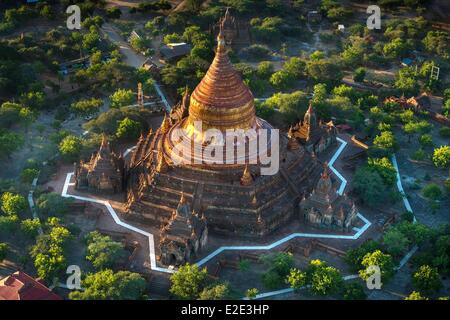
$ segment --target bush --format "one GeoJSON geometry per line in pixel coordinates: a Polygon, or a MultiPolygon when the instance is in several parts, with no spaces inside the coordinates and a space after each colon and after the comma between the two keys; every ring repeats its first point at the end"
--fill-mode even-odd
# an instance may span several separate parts
{"type": "Polygon", "coordinates": [[[265,288],[266,288],[270,290],[280,288],[283,284],[285,279],[276,272],[274,270],[270,270],[262,274],[261,280],[265,288]]]}
{"type": "Polygon", "coordinates": [[[273,289],[278,288],[285,282],[286,277],[290,271],[293,266],[294,262],[292,254],[282,252],[284,253],[273,253],[264,255],[259,259],[270,269],[262,275],[262,281],[265,287],[269,289],[273,289]]]}
{"type": "Polygon", "coordinates": [[[426,159],[427,157],[427,155],[425,151],[421,148],[417,150],[411,155],[411,159],[421,161],[426,159]]]}
{"type": "Polygon", "coordinates": [[[442,137],[446,138],[450,137],[450,128],[448,127],[441,127],[439,130],[439,135],[442,137]]]}
{"type": "Polygon", "coordinates": [[[20,177],[22,182],[27,183],[32,183],[32,182],[38,175],[40,170],[29,168],[22,170],[20,177]]]}
{"type": "Polygon", "coordinates": [[[263,61],[258,64],[257,71],[256,71],[258,76],[264,79],[269,79],[271,75],[273,72],[274,68],[271,62],[267,61],[263,61]]]}
{"type": "Polygon", "coordinates": [[[441,199],[443,195],[442,191],[438,185],[433,183],[431,183],[424,187],[422,192],[425,197],[431,200],[439,200],[441,199]]]}
{"type": "Polygon", "coordinates": [[[344,300],[365,300],[367,297],[363,287],[359,283],[353,282],[346,284],[343,287],[343,296],[344,300]]]}
{"type": "Polygon", "coordinates": [[[290,270],[293,266],[294,262],[293,255],[289,253],[281,252],[279,253],[273,253],[264,255],[260,258],[262,262],[272,270],[284,277],[289,274],[290,270]]]}

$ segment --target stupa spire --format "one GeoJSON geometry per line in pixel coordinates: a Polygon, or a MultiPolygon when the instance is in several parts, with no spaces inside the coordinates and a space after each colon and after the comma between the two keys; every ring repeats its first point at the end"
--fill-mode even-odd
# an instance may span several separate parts
{"type": "Polygon", "coordinates": [[[253,178],[250,172],[249,166],[250,165],[246,164],[243,174],[240,180],[242,185],[247,186],[252,184],[253,180],[253,178]]]}
{"type": "Polygon", "coordinates": [[[194,121],[202,121],[202,131],[213,128],[224,132],[228,129],[245,129],[254,128],[256,121],[256,116],[254,104],[254,97],[249,89],[244,83],[241,76],[233,66],[228,56],[224,35],[223,26],[221,23],[220,28],[217,38],[217,46],[214,59],[204,77],[192,93],[190,98],[189,117],[183,126],[192,136],[195,130],[194,121]]]}

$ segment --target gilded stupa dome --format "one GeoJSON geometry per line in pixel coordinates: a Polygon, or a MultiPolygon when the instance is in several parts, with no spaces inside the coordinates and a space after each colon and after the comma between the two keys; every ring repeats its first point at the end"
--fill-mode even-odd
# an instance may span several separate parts
{"type": "MultiPolygon", "coordinates": [[[[207,160],[213,158],[203,153],[205,147],[221,146],[225,144],[229,145],[225,140],[229,130],[239,130],[236,134],[248,137],[244,144],[256,143],[261,129],[272,130],[271,126],[263,120],[256,117],[254,98],[250,90],[244,83],[240,74],[233,66],[228,56],[222,29],[217,38],[218,43],[214,59],[205,75],[190,96],[189,109],[189,115],[173,125],[168,131],[162,130],[166,136],[164,145],[166,154],[173,160],[177,159],[177,163],[192,164],[212,163],[207,160]],[[206,131],[210,129],[214,129],[222,134],[219,142],[217,137],[211,137],[206,131]],[[177,152],[172,152],[177,144],[177,152]],[[199,143],[193,145],[194,141],[199,143]],[[177,129],[182,129],[182,133],[177,129]]],[[[266,146],[260,145],[258,154],[256,149],[236,155],[235,163],[213,163],[217,166],[251,163],[258,163],[258,155],[266,153],[270,144],[268,140],[266,146]]],[[[235,142],[233,148],[242,147],[242,143],[235,142]]]]}
{"type": "Polygon", "coordinates": [[[250,90],[244,83],[241,76],[231,63],[227,54],[227,50],[222,32],[220,32],[218,38],[218,43],[215,57],[204,77],[194,90],[190,98],[190,103],[189,116],[183,127],[188,130],[191,135],[194,130],[194,121],[202,121],[203,130],[214,128],[223,131],[230,129],[247,129],[255,127],[256,121],[254,98],[250,90]]]}

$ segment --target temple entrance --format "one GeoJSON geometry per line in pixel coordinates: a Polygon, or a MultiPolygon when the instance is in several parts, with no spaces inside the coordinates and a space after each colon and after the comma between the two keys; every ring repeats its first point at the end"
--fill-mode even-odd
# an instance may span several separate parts
{"type": "Polygon", "coordinates": [[[170,253],[169,258],[168,264],[171,265],[175,265],[177,260],[175,254],[171,254],[170,253]]]}

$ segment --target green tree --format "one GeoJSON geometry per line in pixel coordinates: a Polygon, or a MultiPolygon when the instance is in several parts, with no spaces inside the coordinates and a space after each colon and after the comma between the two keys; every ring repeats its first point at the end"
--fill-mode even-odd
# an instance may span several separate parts
{"type": "Polygon", "coordinates": [[[12,216],[16,216],[25,211],[27,207],[27,202],[26,200],[22,195],[18,194],[14,194],[10,192],[6,192],[2,194],[1,199],[1,210],[7,215],[12,216]]]}
{"type": "Polygon", "coordinates": [[[326,295],[333,294],[337,292],[341,286],[343,281],[342,277],[338,269],[327,265],[324,261],[318,260],[311,260],[308,272],[310,278],[311,290],[314,294],[321,295],[326,295]]]}
{"type": "Polygon", "coordinates": [[[126,117],[120,122],[116,132],[116,136],[119,138],[124,139],[130,139],[128,140],[136,139],[140,134],[142,130],[142,126],[141,123],[130,119],[130,118],[126,117]]]}
{"type": "Polygon", "coordinates": [[[226,284],[218,284],[216,285],[211,287],[205,288],[200,292],[198,300],[223,300],[227,298],[229,293],[229,286],[226,284]]]}
{"type": "Polygon", "coordinates": [[[421,265],[418,269],[413,275],[413,282],[414,288],[423,293],[429,294],[437,291],[442,287],[442,283],[437,268],[430,267],[429,265],[421,265]]]}
{"type": "Polygon", "coordinates": [[[290,74],[295,78],[299,78],[305,74],[305,69],[306,65],[304,61],[301,59],[297,57],[291,57],[283,66],[283,70],[284,70],[290,74]]]}
{"type": "Polygon", "coordinates": [[[38,176],[39,172],[39,170],[32,168],[26,168],[21,172],[20,177],[21,181],[25,183],[30,183],[38,176]]]}
{"type": "Polygon", "coordinates": [[[68,135],[60,142],[59,146],[59,150],[63,158],[68,161],[73,161],[77,160],[79,156],[82,149],[82,140],[76,136],[72,135],[68,135]]]}
{"type": "Polygon", "coordinates": [[[384,158],[368,158],[368,166],[371,170],[372,169],[378,173],[381,177],[382,178],[385,185],[392,186],[396,181],[396,171],[389,159],[386,157],[382,157],[384,158]]]}
{"type": "Polygon", "coordinates": [[[39,213],[44,215],[51,216],[62,216],[66,214],[68,210],[68,206],[72,201],[71,199],[62,197],[59,193],[50,192],[52,193],[46,193],[42,194],[37,198],[36,203],[36,207],[39,213]]]}
{"type": "Polygon", "coordinates": [[[428,51],[433,52],[444,58],[448,58],[450,54],[449,52],[450,48],[450,40],[449,36],[446,32],[442,31],[429,31],[426,36],[423,40],[423,44],[428,51]]]}
{"type": "Polygon", "coordinates": [[[21,224],[20,228],[21,227],[22,232],[23,232],[30,237],[35,238],[38,234],[41,227],[41,224],[39,219],[37,218],[33,219],[28,219],[22,220],[21,224]]]}
{"type": "Polygon", "coordinates": [[[411,48],[409,42],[404,40],[400,38],[395,38],[397,39],[394,39],[390,42],[384,45],[383,50],[383,52],[386,57],[393,58],[399,58],[405,56],[407,53],[411,48]]]}
{"type": "Polygon", "coordinates": [[[400,68],[398,75],[394,84],[394,87],[400,91],[405,95],[414,95],[418,93],[419,89],[419,84],[415,75],[415,71],[416,70],[411,67],[405,67],[401,69],[400,68]]]}
{"type": "Polygon", "coordinates": [[[432,160],[436,167],[446,168],[450,166],[450,146],[446,145],[444,146],[440,146],[439,148],[435,148],[433,154],[432,160]]]}
{"type": "Polygon", "coordinates": [[[303,287],[307,284],[307,274],[298,269],[294,268],[293,267],[288,275],[286,280],[290,287],[297,290],[303,287]]]}
{"type": "Polygon", "coordinates": [[[7,216],[0,215],[0,232],[6,234],[11,233],[15,231],[17,226],[17,223],[19,219],[17,215],[7,216]]]}
{"type": "Polygon", "coordinates": [[[385,192],[380,188],[384,183],[382,178],[379,173],[367,167],[362,167],[357,169],[355,174],[353,178],[352,184],[354,192],[359,196],[364,203],[370,206],[376,206],[380,204],[385,198],[385,192]]]}
{"type": "Polygon", "coordinates": [[[318,60],[311,60],[307,62],[306,69],[308,75],[317,83],[324,83],[331,87],[337,85],[341,80],[343,76],[340,65],[336,61],[329,59],[322,59],[318,60]]]}
{"type": "Polygon", "coordinates": [[[364,57],[364,53],[366,50],[366,44],[364,38],[357,36],[353,36],[349,38],[351,43],[350,43],[341,54],[342,60],[343,61],[345,65],[353,67],[353,66],[358,65],[362,63],[364,57]]]}
{"type": "Polygon", "coordinates": [[[269,80],[271,85],[278,89],[286,89],[290,88],[293,84],[294,80],[294,76],[290,73],[284,70],[279,70],[271,75],[269,80]]]}
{"type": "Polygon", "coordinates": [[[422,192],[425,197],[429,199],[434,201],[442,199],[443,193],[441,189],[438,185],[434,183],[431,183],[429,184],[423,188],[422,192]]]}
{"type": "Polygon", "coordinates": [[[362,265],[362,261],[366,254],[374,251],[380,248],[380,243],[376,241],[372,240],[367,240],[358,247],[351,249],[347,250],[346,254],[344,258],[344,259],[348,265],[349,264],[350,268],[355,272],[361,269],[362,265]]]}
{"type": "Polygon", "coordinates": [[[104,269],[113,267],[116,263],[122,260],[126,256],[123,244],[119,242],[114,241],[107,235],[103,236],[97,231],[93,231],[86,236],[87,247],[86,252],[86,259],[91,262],[96,269],[104,269]]]}
{"type": "Polygon", "coordinates": [[[394,274],[395,266],[394,262],[391,255],[383,253],[381,250],[376,250],[371,253],[367,253],[360,264],[365,268],[359,271],[360,276],[363,280],[367,280],[374,272],[367,269],[371,266],[377,266],[380,268],[381,274],[382,283],[387,283],[389,279],[391,279],[394,274]]]}
{"type": "Polygon", "coordinates": [[[145,298],[146,282],[144,278],[137,273],[133,273],[128,271],[121,271],[114,273],[111,269],[106,269],[93,274],[87,275],[85,279],[82,280],[82,286],[85,291],[74,291],[69,294],[69,298],[73,300],[136,300],[145,298]]]}
{"type": "Polygon", "coordinates": [[[266,17],[262,19],[260,18],[254,18],[250,20],[251,32],[254,38],[260,41],[268,43],[273,43],[278,42],[281,37],[281,32],[280,28],[283,22],[283,19],[279,17],[266,17]]]}
{"type": "Polygon", "coordinates": [[[269,289],[274,289],[280,287],[285,281],[287,276],[292,268],[294,263],[292,254],[282,252],[284,253],[275,253],[264,255],[259,259],[268,267],[268,271],[263,274],[261,279],[265,287],[269,289]]]}
{"type": "Polygon", "coordinates": [[[122,13],[122,11],[117,7],[111,7],[113,8],[108,8],[106,12],[107,17],[111,19],[119,19],[122,13]]]}
{"type": "Polygon", "coordinates": [[[413,223],[408,221],[404,221],[396,225],[396,228],[403,234],[407,237],[411,244],[417,245],[421,245],[431,240],[434,235],[433,230],[429,227],[423,224],[419,223],[413,223]]]}
{"type": "Polygon", "coordinates": [[[406,251],[410,243],[410,242],[407,237],[396,228],[392,227],[388,229],[388,231],[384,234],[383,238],[383,242],[387,249],[389,253],[390,253],[395,256],[399,256],[401,254],[406,251]]]}
{"type": "Polygon", "coordinates": [[[38,110],[42,109],[45,105],[45,101],[46,97],[44,92],[38,91],[30,91],[32,92],[23,93],[20,97],[20,103],[24,106],[26,106],[32,110],[38,110]]]}
{"type": "Polygon", "coordinates": [[[100,36],[98,28],[93,25],[89,27],[89,32],[83,35],[82,45],[83,49],[84,49],[90,52],[95,51],[97,47],[100,42],[100,36]]]}
{"type": "Polygon", "coordinates": [[[353,78],[354,81],[357,82],[361,83],[364,82],[364,79],[366,75],[366,70],[364,68],[360,67],[361,68],[357,68],[354,73],[353,78]]]}
{"type": "Polygon", "coordinates": [[[49,280],[56,276],[65,269],[67,265],[66,254],[66,245],[71,235],[69,230],[59,224],[58,220],[53,219],[49,219],[48,224],[50,228],[50,232],[47,234],[38,235],[36,243],[31,249],[30,254],[35,259],[34,262],[39,277],[49,280]]]}
{"type": "Polygon", "coordinates": [[[257,70],[256,72],[258,76],[265,79],[269,79],[272,74],[274,70],[274,68],[271,62],[269,61],[263,61],[258,64],[257,70]]]}
{"type": "Polygon", "coordinates": [[[24,124],[28,124],[33,120],[33,116],[29,108],[23,106],[17,103],[5,102],[0,107],[0,127],[8,128],[15,124],[19,122],[24,124]]]}
{"type": "Polygon", "coordinates": [[[398,147],[395,137],[393,133],[389,131],[385,131],[380,133],[380,134],[376,136],[373,142],[374,146],[380,149],[385,151],[390,154],[394,152],[398,147]]]}
{"type": "Polygon", "coordinates": [[[360,284],[355,282],[350,282],[352,283],[345,284],[343,287],[343,296],[344,300],[365,300],[367,297],[366,293],[365,293],[363,288],[360,284]]]}
{"type": "Polygon", "coordinates": [[[113,108],[117,108],[133,104],[135,100],[135,98],[134,93],[130,90],[123,89],[119,89],[113,93],[110,97],[111,103],[111,107],[113,108]]]}
{"type": "Polygon", "coordinates": [[[93,98],[92,99],[88,99],[82,100],[76,102],[71,105],[71,109],[77,114],[84,117],[91,116],[95,114],[99,111],[101,106],[102,106],[103,102],[101,99],[97,99],[93,98]]]}
{"type": "Polygon", "coordinates": [[[305,93],[301,91],[296,91],[292,93],[277,93],[268,99],[262,105],[270,109],[279,110],[286,122],[290,123],[296,119],[303,117],[303,116],[306,111],[308,103],[307,97],[305,93]]]}
{"type": "Polygon", "coordinates": [[[422,296],[420,292],[413,291],[410,295],[405,298],[405,300],[429,300],[429,299],[423,296],[422,296]]]}
{"type": "Polygon", "coordinates": [[[22,147],[24,143],[24,139],[22,135],[11,132],[9,132],[0,128],[0,150],[3,150],[0,154],[0,158],[6,157],[10,157],[12,153],[16,151],[22,147]]]}
{"type": "Polygon", "coordinates": [[[250,299],[252,299],[256,298],[256,297],[259,292],[260,291],[256,288],[249,288],[251,289],[247,289],[246,292],[245,296],[250,299]]]}
{"type": "Polygon", "coordinates": [[[333,88],[332,93],[333,95],[343,97],[347,97],[351,100],[354,101],[356,101],[357,95],[358,95],[355,89],[350,86],[343,84],[333,88]]]}
{"type": "MultiPolygon", "coordinates": [[[[445,102],[442,107],[442,113],[448,118],[450,118],[450,99],[446,101],[445,102]]],[[[444,127],[447,128],[448,130],[448,127],[444,127]]]]}
{"type": "Polygon", "coordinates": [[[181,299],[197,299],[203,290],[205,286],[206,282],[208,276],[206,268],[200,270],[197,265],[185,264],[178,269],[170,278],[171,284],[170,292],[176,296],[181,299]]]}

